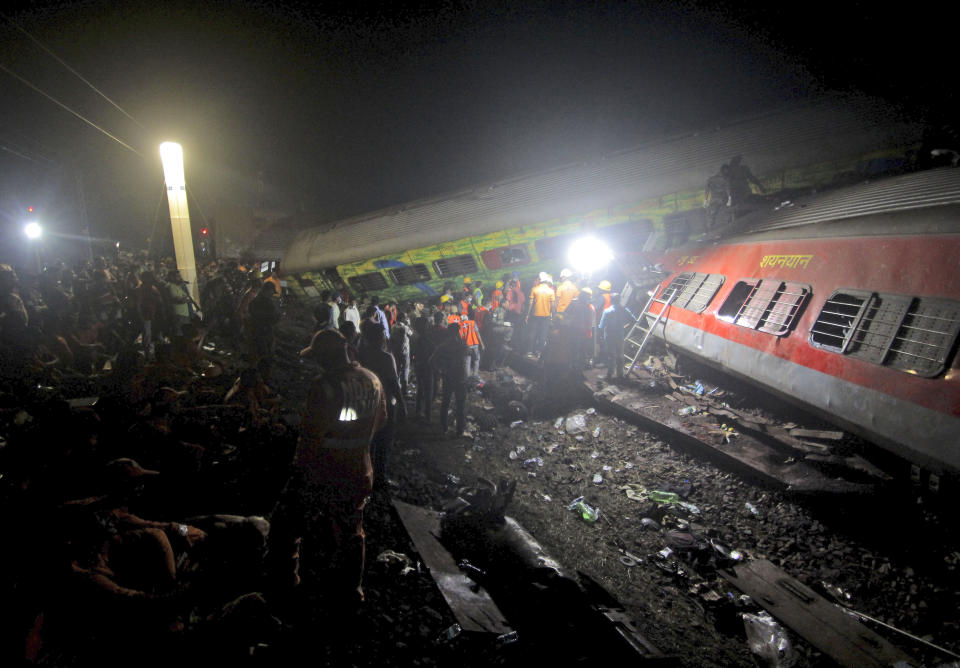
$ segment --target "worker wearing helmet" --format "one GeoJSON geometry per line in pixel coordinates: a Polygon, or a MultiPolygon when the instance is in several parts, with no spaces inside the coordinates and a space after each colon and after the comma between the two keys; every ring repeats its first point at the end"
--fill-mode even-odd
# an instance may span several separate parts
{"type": "Polygon", "coordinates": [[[573,273],[569,268],[564,268],[560,273],[561,282],[556,291],[556,313],[562,315],[566,310],[570,303],[579,294],[579,289],[572,280],[573,273]]]}
{"type": "Polygon", "coordinates": [[[363,507],[373,488],[373,471],[369,447],[373,436],[385,423],[387,414],[384,391],[376,375],[348,359],[344,336],[335,330],[322,330],[314,335],[310,345],[301,355],[316,360],[322,372],[311,383],[302,417],[300,435],[294,456],[291,476],[272,515],[270,536],[271,574],[281,579],[280,584],[299,585],[299,554],[301,538],[306,535],[323,558],[314,562],[327,562],[329,571],[320,582],[332,597],[344,603],[358,603],[364,599],[361,586],[364,563],[363,507]]]}
{"type": "Polygon", "coordinates": [[[540,282],[531,292],[529,305],[526,320],[531,326],[530,340],[531,344],[530,354],[535,355],[541,353],[546,341],[553,312],[556,298],[553,288],[552,279],[548,273],[541,272],[539,276],[540,282]]]}
{"type": "Polygon", "coordinates": [[[611,290],[612,286],[609,280],[603,280],[599,282],[598,287],[599,292],[596,296],[594,301],[598,317],[602,317],[603,312],[612,305],[612,299],[611,290]]]}
{"type": "Polygon", "coordinates": [[[491,302],[490,309],[493,310],[497,309],[504,297],[503,291],[504,283],[501,279],[495,282],[495,288],[491,296],[491,302]]]}

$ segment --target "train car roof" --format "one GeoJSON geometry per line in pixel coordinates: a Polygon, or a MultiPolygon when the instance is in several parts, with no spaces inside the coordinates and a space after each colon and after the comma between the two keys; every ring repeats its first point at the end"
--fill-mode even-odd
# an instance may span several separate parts
{"type": "Polygon", "coordinates": [[[798,238],[919,234],[960,234],[960,168],[942,168],[879,179],[782,203],[773,209],[754,212],[738,223],[736,234],[722,239],[719,243],[728,244],[798,238]]]}
{"type": "Polygon", "coordinates": [[[856,156],[919,142],[923,126],[913,120],[897,118],[888,107],[866,97],[825,98],[723,127],[662,140],[605,156],[599,159],[480,186],[437,198],[417,201],[317,226],[300,233],[282,257],[288,271],[319,269],[458,240],[463,238],[585,214],[600,209],[610,209],[688,190],[701,190],[708,178],[733,156],[741,155],[758,176],[834,160],[839,156],[856,156]]]}

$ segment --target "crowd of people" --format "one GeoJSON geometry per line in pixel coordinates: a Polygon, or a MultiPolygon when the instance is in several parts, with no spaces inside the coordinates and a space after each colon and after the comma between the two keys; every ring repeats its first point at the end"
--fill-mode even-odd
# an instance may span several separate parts
{"type": "MultiPolygon", "coordinates": [[[[333,610],[361,603],[364,562],[363,510],[369,496],[392,485],[387,464],[398,425],[410,417],[446,432],[465,433],[467,392],[481,384],[480,371],[500,368],[512,350],[540,361],[544,374],[564,374],[592,364],[606,350],[609,374],[621,370],[623,329],[634,319],[605,280],[594,290],[563,269],[558,286],[543,272],[527,290],[514,273],[487,290],[480,280],[447,285],[440,297],[399,303],[330,289],[312,307],[312,336],[304,349],[278,333],[286,290],[279,272],[262,275],[228,259],[200,269],[202,315],[171,260],[149,260],[144,256],[52,266],[38,276],[21,276],[8,265],[0,265],[0,483],[4,517],[22,549],[5,551],[3,657],[56,662],[49,652],[122,654],[122,648],[167,635],[182,636],[185,623],[202,636],[249,617],[260,619],[259,629],[272,628],[269,599],[288,597],[301,581],[300,555],[306,554],[324,600],[333,610]],[[304,406],[298,418],[283,414],[284,406],[304,406]],[[292,374],[304,379],[301,393],[289,380],[292,374]],[[282,398],[272,387],[279,382],[288,394],[282,398]]],[[[245,652],[253,636],[237,640],[245,652]]]]}

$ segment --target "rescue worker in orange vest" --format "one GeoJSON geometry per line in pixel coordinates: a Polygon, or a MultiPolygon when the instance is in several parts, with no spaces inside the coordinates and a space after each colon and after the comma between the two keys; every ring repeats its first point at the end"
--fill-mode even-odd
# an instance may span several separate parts
{"type": "Polygon", "coordinates": [[[472,295],[472,285],[471,287],[472,279],[468,276],[464,278],[460,296],[461,302],[465,296],[472,295]]]}
{"type": "Polygon", "coordinates": [[[271,575],[282,579],[278,583],[295,586],[300,583],[299,570],[300,544],[304,537],[317,548],[312,560],[317,566],[323,565],[328,572],[320,582],[333,605],[353,605],[363,601],[362,581],[365,545],[362,521],[366,499],[373,489],[373,471],[370,453],[371,438],[386,423],[387,411],[384,391],[376,375],[348,359],[344,336],[335,330],[323,330],[315,334],[308,349],[301,353],[316,360],[322,372],[311,383],[302,417],[300,437],[294,455],[291,474],[271,518],[269,553],[271,575]]]}
{"type": "Polygon", "coordinates": [[[463,318],[471,317],[473,309],[472,296],[469,294],[465,294],[461,299],[459,303],[459,311],[462,319],[463,318]]]}
{"type": "Polygon", "coordinates": [[[611,284],[609,280],[601,280],[598,285],[599,293],[594,301],[598,318],[597,322],[599,323],[599,317],[602,317],[602,313],[612,305],[611,284]]]}
{"type": "Polygon", "coordinates": [[[542,352],[543,347],[546,343],[554,307],[555,297],[551,276],[545,272],[540,272],[539,277],[540,283],[531,291],[530,300],[526,320],[531,326],[530,338],[531,346],[530,355],[537,355],[542,352]]]}
{"type": "Polygon", "coordinates": [[[476,320],[469,318],[465,318],[461,320],[460,331],[460,335],[468,349],[468,355],[465,360],[466,378],[479,377],[480,354],[484,347],[483,340],[477,327],[476,320]]]}
{"type": "Polygon", "coordinates": [[[461,317],[458,306],[451,304],[448,307],[446,318],[446,322],[448,325],[455,324],[459,327],[461,322],[461,317]]]}
{"type": "Polygon", "coordinates": [[[498,280],[495,284],[495,288],[491,295],[490,306],[490,311],[498,308],[504,297],[503,290],[504,283],[502,280],[498,280]]]}
{"type": "Polygon", "coordinates": [[[571,280],[573,273],[570,269],[564,268],[560,273],[561,282],[556,291],[556,312],[562,318],[571,301],[579,294],[579,290],[575,283],[571,280]]]}

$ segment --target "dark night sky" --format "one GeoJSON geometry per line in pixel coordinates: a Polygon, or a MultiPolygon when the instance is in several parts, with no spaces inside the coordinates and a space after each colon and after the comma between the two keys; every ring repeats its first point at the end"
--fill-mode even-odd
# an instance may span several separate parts
{"type": "Polygon", "coordinates": [[[134,117],[142,128],[109,105],[8,22],[1,24],[0,63],[142,152],[140,157],[88,126],[8,74],[0,71],[0,196],[6,219],[26,198],[41,202],[50,216],[70,220],[77,174],[81,174],[95,233],[143,242],[163,195],[157,145],[165,138],[184,144],[188,184],[198,204],[211,209],[223,204],[256,204],[262,178],[265,207],[313,211],[329,219],[590,157],[672,133],[718,124],[831,89],[860,89],[926,113],[949,114],[955,98],[949,83],[916,74],[940,69],[950,46],[932,37],[937,16],[886,13],[873,3],[803,4],[804,12],[742,6],[735,3],[454,2],[414,6],[367,3],[34,2],[6,13],[134,117]]]}

